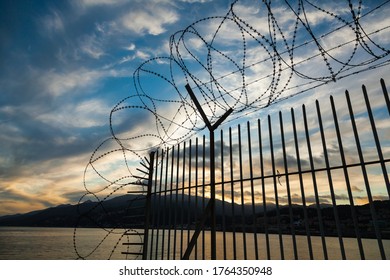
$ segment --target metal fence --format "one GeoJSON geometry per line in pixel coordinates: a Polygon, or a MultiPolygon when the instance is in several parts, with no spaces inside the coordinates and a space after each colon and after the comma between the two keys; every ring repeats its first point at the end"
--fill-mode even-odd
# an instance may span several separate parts
{"type": "Polygon", "coordinates": [[[390,254],[390,189],[389,178],[390,158],[390,103],[385,84],[381,79],[381,88],[371,89],[369,95],[364,85],[361,91],[330,97],[330,101],[288,110],[224,130],[217,131],[213,140],[205,136],[187,141],[166,149],[154,152],[149,183],[148,199],[150,206],[146,219],[143,255],[145,259],[386,259],[390,254]]]}

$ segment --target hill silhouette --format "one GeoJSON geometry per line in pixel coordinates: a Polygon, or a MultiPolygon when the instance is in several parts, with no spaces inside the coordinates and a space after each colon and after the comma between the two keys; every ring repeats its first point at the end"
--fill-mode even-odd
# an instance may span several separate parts
{"type": "MultiPolygon", "coordinates": [[[[22,214],[0,216],[0,226],[58,227],[104,227],[127,228],[140,226],[145,220],[143,207],[145,202],[144,196],[130,195],[124,195],[107,200],[102,203],[87,201],[78,205],[67,204],[22,214]]],[[[243,231],[250,232],[255,230],[260,233],[266,230],[271,233],[277,233],[290,234],[292,229],[291,225],[290,208],[286,206],[280,206],[278,218],[274,203],[267,204],[267,212],[263,213],[263,204],[256,204],[254,208],[251,204],[240,205],[216,200],[216,210],[218,230],[235,231],[243,231]]],[[[195,220],[200,217],[209,199],[196,198],[185,195],[178,198],[173,195],[168,195],[152,200],[156,214],[151,223],[151,227],[160,228],[170,228],[172,224],[189,228],[194,228],[195,220]]],[[[366,205],[355,206],[359,225],[359,230],[362,237],[374,237],[374,232],[370,206],[366,205]]],[[[374,205],[377,213],[379,227],[383,238],[390,238],[390,200],[385,201],[375,201],[374,205]]],[[[337,205],[343,236],[351,236],[355,235],[350,205],[337,205]]],[[[333,208],[328,205],[321,205],[321,214],[323,221],[326,236],[333,236],[337,234],[333,208]]],[[[305,234],[304,208],[300,205],[292,205],[291,207],[294,230],[296,234],[305,234]]],[[[312,205],[307,208],[308,223],[311,234],[319,235],[319,222],[317,209],[312,205]]],[[[209,226],[208,219],[205,227],[209,226]]]]}

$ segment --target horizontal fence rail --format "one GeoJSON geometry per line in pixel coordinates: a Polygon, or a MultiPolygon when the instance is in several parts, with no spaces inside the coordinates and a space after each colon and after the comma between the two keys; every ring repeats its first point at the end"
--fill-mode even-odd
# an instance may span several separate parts
{"type": "Polygon", "coordinates": [[[389,178],[390,158],[390,104],[385,82],[381,80],[381,89],[368,92],[363,85],[362,92],[347,93],[330,98],[329,102],[317,102],[312,106],[303,106],[233,127],[216,131],[214,144],[215,164],[215,217],[206,215],[210,199],[210,140],[204,136],[155,152],[153,179],[150,191],[150,215],[148,219],[148,235],[144,258],[151,259],[210,259],[212,250],[210,241],[212,218],[216,219],[216,259],[387,259],[390,254],[390,189],[389,178]]]}

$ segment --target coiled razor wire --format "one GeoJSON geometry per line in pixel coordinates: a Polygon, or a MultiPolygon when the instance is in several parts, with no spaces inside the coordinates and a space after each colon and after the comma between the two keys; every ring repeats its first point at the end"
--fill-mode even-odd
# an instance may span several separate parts
{"type": "MultiPolygon", "coordinates": [[[[356,1],[349,0],[337,2],[297,0],[293,1],[256,1],[256,9],[249,10],[243,1],[235,0],[225,16],[207,17],[196,21],[184,29],[176,32],[170,37],[169,44],[170,56],[155,57],[144,62],[133,72],[134,94],[120,101],[112,110],[109,116],[111,136],[95,149],[84,172],[84,185],[86,192],[79,202],[79,220],[74,230],[74,247],[78,258],[90,258],[109,237],[117,235],[108,258],[109,260],[130,231],[137,232],[127,226],[124,220],[108,227],[91,214],[100,209],[101,215],[111,215],[105,207],[108,200],[126,188],[134,189],[137,182],[135,168],[141,161],[145,166],[145,157],[149,151],[171,146],[184,141],[205,128],[205,124],[184,87],[188,83],[193,89],[211,124],[229,109],[234,109],[227,122],[233,121],[276,103],[316,88],[356,74],[386,66],[390,63],[388,46],[380,40],[388,33],[390,27],[379,23],[378,14],[388,7],[390,0],[386,1],[366,11],[362,0],[356,1]],[[101,229],[105,234],[99,242],[83,253],[77,241],[79,225],[85,218],[91,226],[101,229]],[[92,207],[84,207],[87,199],[95,201],[92,207]]],[[[143,238],[140,232],[139,239],[143,238]]]]}

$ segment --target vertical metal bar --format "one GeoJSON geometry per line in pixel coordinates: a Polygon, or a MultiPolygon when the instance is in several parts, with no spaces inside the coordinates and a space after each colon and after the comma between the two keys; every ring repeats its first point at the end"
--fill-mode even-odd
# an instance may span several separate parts
{"type": "Polygon", "coordinates": [[[262,190],[263,206],[264,227],[266,245],[267,259],[269,260],[271,259],[270,244],[268,229],[267,209],[266,198],[265,182],[264,173],[264,165],[263,154],[262,135],[261,122],[258,118],[258,132],[259,152],[260,165],[261,179],[262,190]]]}
{"type": "Polygon", "coordinates": [[[214,130],[210,130],[210,197],[211,205],[210,216],[211,222],[211,235],[210,233],[211,241],[211,258],[212,260],[216,260],[216,225],[215,204],[215,149],[214,130]]]}
{"type": "Polygon", "coordinates": [[[382,78],[380,81],[381,83],[383,94],[386,102],[389,115],[390,115],[390,101],[388,93],[385,82],[382,78]]]}
{"type": "MultiPolygon", "coordinates": [[[[198,175],[199,161],[198,159],[199,155],[199,148],[198,137],[196,137],[195,142],[195,217],[194,217],[196,222],[198,219],[198,187],[198,179],[199,173],[198,175]]],[[[195,260],[199,259],[198,258],[198,243],[196,243],[195,246],[195,260]]]]}
{"type": "Polygon", "coordinates": [[[144,237],[144,241],[142,259],[145,260],[147,259],[147,254],[149,231],[150,224],[151,206],[152,185],[153,183],[154,158],[155,152],[151,152],[149,156],[148,185],[146,202],[145,209],[145,216],[144,237]]]}
{"type": "Polygon", "coordinates": [[[371,127],[375,141],[376,147],[382,170],[383,176],[388,194],[390,200],[390,184],[388,175],[384,159],[380,142],[375,123],[370,103],[367,92],[366,88],[363,84],[362,88],[367,110],[369,117],[371,127]]]}
{"type": "Polygon", "coordinates": [[[334,215],[336,224],[336,228],[338,236],[339,243],[342,257],[342,259],[346,259],[345,251],[342,236],[340,221],[338,211],[335,194],[334,190],[332,177],[327,149],[326,141],[325,136],[322,119],[319,102],[317,101],[316,100],[316,105],[319,124],[322,142],[323,150],[326,166],[328,176],[328,180],[331,196],[333,208],[334,215]]]}
{"type": "Polygon", "coordinates": [[[298,169],[298,173],[299,177],[301,194],[302,198],[302,204],[304,216],[306,233],[308,245],[309,255],[310,259],[313,260],[313,252],[312,247],[311,236],[308,221],[309,223],[306,202],[305,193],[302,174],[301,159],[300,160],[299,146],[297,134],[296,123],[294,110],[295,109],[291,108],[292,121],[295,146],[296,154],[298,169]]]}
{"type": "Polygon", "coordinates": [[[365,184],[368,199],[370,207],[371,214],[377,241],[380,252],[382,259],[386,259],[385,253],[384,251],[382,239],[378,224],[376,212],[374,204],[372,197],[371,191],[365,164],[360,142],[359,136],[356,124],[353,110],[348,91],[346,91],[347,102],[350,116],[354,133],[356,144],[358,151],[359,159],[361,163],[361,167],[365,184]]]}
{"type": "Polygon", "coordinates": [[[225,201],[225,194],[224,187],[225,189],[224,180],[224,149],[223,134],[223,130],[221,130],[220,133],[220,144],[221,164],[221,179],[222,207],[222,222],[223,242],[223,257],[225,261],[227,258],[226,236],[226,230],[225,201]]]}
{"type": "Polygon", "coordinates": [[[188,205],[187,224],[188,228],[187,229],[187,245],[189,244],[190,240],[191,219],[191,212],[193,208],[192,209],[191,202],[191,183],[192,175],[191,177],[192,169],[192,142],[190,138],[189,143],[189,148],[188,146],[189,151],[189,154],[188,159],[189,157],[188,170],[189,174],[188,175],[188,205]]]}
{"type": "MultiPolygon", "coordinates": [[[[157,150],[155,154],[155,167],[154,167],[156,171],[154,174],[155,175],[153,197],[153,208],[154,210],[157,209],[157,185],[158,179],[157,181],[158,175],[158,168],[159,154],[159,150],[157,150]]],[[[157,212],[159,211],[153,211],[152,222],[153,226],[151,234],[151,238],[150,255],[150,259],[153,259],[154,247],[154,237],[155,229],[157,228],[156,224],[156,220],[157,212]]]]}
{"type": "Polygon", "coordinates": [[[255,198],[255,194],[253,177],[253,167],[252,150],[251,135],[250,128],[250,124],[248,120],[247,125],[247,131],[248,143],[249,163],[250,179],[251,197],[252,211],[253,221],[252,219],[253,225],[254,243],[255,255],[255,259],[257,260],[259,259],[258,248],[257,232],[256,221],[256,208],[255,204],[256,204],[255,198]]]}
{"type": "Polygon", "coordinates": [[[149,258],[152,260],[153,258],[154,246],[154,233],[156,226],[156,210],[155,212],[156,207],[157,195],[156,196],[157,184],[157,176],[158,171],[157,166],[158,168],[158,162],[159,154],[158,149],[155,153],[155,165],[154,170],[156,170],[156,172],[154,172],[154,189],[152,186],[152,225],[153,225],[151,233],[150,248],[150,254],[149,258]]]}
{"type": "Polygon", "coordinates": [[[244,194],[243,177],[243,173],[242,152],[241,132],[241,128],[239,124],[238,126],[238,132],[239,152],[239,167],[240,181],[241,201],[241,229],[243,240],[243,248],[244,258],[246,261],[247,257],[246,234],[246,223],[245,206],[245,202],[244,198],[245,192],[244,194]]]}
{"type": "Polygon", "coordinates": [[[232,212],[232,216],[233,244],[233,259],[235,260],[237,259],[236,236],[235,216],[235,209],[234,190],[234,180],[233,155],[233,154],[232,131],[230,126],[229,129],[229,148],[230,166],[230,170],[231,190],[231,194],[232,212]]]}
{"type": "Polygon", "coordinates": [[[167,210],[166,212],[167,206],[167,195],[168,177],[169,157],[169,148],[166,149],[166,154],[165,175],[164,186],[163,195],[164,193],[163,203],[164,207],[161,212],[163,217],[162,218],[162,240],[161,257],[162,261],[164,259],[166,238],[165,239],[166,226],[166,222],[167,210]]]}
{"type": "Polygon", "coordinates": [[[277,186],[277,177],[275,168],[274,147],[272,129],[271,119],[270,115],[268,115],[268,119],[269,137],[270,144],[271,162],[272,166],[273,182],[274,187],[275,203],[276,207],[277,223],[279,239],[281,260],[284,260],[284,250],[282,233],[281,228],[280,215],[279,202],[277,186]]]}
{"type": "Polygon", "coordinates": [[[160,242],[160,233],[161,225],[160,221],[161,211],[161,200],[162,192],[163,176],[164,160],[165,152],[166,151],[162,150],[161,155],[161,160],[160,165],[161,163],[160,171],[159,188],[158,195],[157,218],[156,227],[157,227],[156,246],[155,258],[156,260],[158,259],[158,255],[159,247],[161,246],[159,242],[160,242]]]}
{"type": "Polygon", "coordinates": [[[178,144],[177,147],[177,151],[176,170],[176,188],[175,199],[175,203],[174,222],[173,231],[174,229],[174,244],[173,253],[174,251],[173,259],[176,260],[177,246],[177,241],[178,229],[177,225],[178,219],[178,214],[180,210],[179,207],[179,176],[180,156],[180,144],[178,144]]]}
{"type": "MultiPolygon", "coordinates": [[[[205,178],[206,160],[206,156],[205,139],[205,135],[203,135],[202,143],[203,147],[202,154],[202,163],[203,161],[202,169],[202,183],[203,187],[202,194],[202,209],[205,209],[206,204],[205,203],[205,178]]],[[[202,259],[205,260],[205,230],[202,230],[202,259]]]]}
{"type": "Polygon", "coordinates": [[[338,122],[337,113],[332,95],[330,98],[333,116],[336,132],[341,158],[344,174],[350,205],[352,218],[359,250],[361,258],[363,261],[365,258],[364,251],[362,242],[360,234],[357,216],[355,208],[353,196],[348,171],[346,164],[345,154],[344,151],[341,135],[338,122]]]}
{"type": "Polygon", "coordinates": [[[289,212],[291,233],[293,245],[294,259],[297,260],[299,259],[297,247],[296,236],[295,236],[294,215],[292,205],[291,192],[290,187],[289,176],[287,158],[285,139],[284,132],[284,125],[283,121],[282,112],[279,112],[280,129],[281,133],[282,148],[283,152],[284,165],[286,181],[286,186],[288,201],[289,212]]]}
{"type": "MultiPolygon", "coordinates": [[[[168,256],[168,260],[172,259],[171,258],[171,236],[172,218],[173,195],[173,191],[174,169],[175,148],[175,146],[174,145],[171,150],[171,169],[170,173],[171,175],[170,182],[170,186],[169,205],[169,211],[168,229],[168,250],[167,254],[168,256]]],[[[176,253],[174,252],[173,252],[174,254],[176,253]]]]}
{"type": "Polygon", "coordinates": [[[183,256],[184,244],[184,238],[183,234],[184,228],[184,200],[185,192],[184,194],[185,187],[184,189],[185,183],[185,176],[186,156],[186,142],[184,142],[183,147],[183,154],[182,161],[183,159],[182,166],[182,176],[181,181],[182,179],[181,194],[181,206],[180,210],[181,216],[180,214],[181,219],[180,234],[180,255],[183,256]]]}
{"type": "MultiPolygon", "coordinates": [[[[316,175],[313,158],[312,154],[311,143],[308,125],[306,113],[305,105],[302,105],[303,116],[304,122],[305,132],[309,158],[311,172],[314,191],[316,204],[317,213],[322,244],[324,259],[327,260],[328,258],[327,248],[323,223],[321,208],[318,191],[316,175]]],[[[318,117],[320,126],[321,134],[323,136],[322,120],[319,112],[318,113],[318,117]]],[[[325,158],[327,158],[326,147],[326,143],[322,142],[325,158]]],[[[332,184],[331,178],[329,178],[330,174],[329,166],[327,166],[328,176],[329,183],[332,184]]],[[[333,207],[337,207],[335,204],[333,207]]]]}

